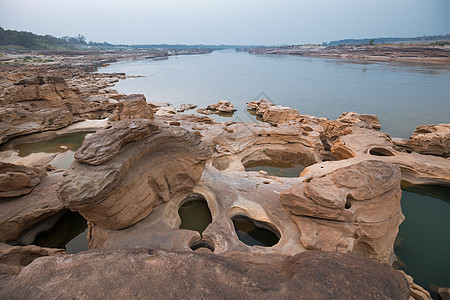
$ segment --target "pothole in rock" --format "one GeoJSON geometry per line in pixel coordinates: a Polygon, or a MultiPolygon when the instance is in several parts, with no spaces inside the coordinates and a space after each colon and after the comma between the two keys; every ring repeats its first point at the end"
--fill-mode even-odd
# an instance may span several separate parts
{"type": "Polygon", "coordinates": [[[207,253],[214,252],[214,248],[215,250],[213,243],[209,241],[207,241],[203,239],[203,240],[198,241],[191,244],[190,247],[193,251],[198,252],[202,252],[207,253]]]}
{"type": "Polygon", "coordinates": [[[254,161],[244,165],[246,172],[253,171],[258,171],[262,170],[267,172],[269,175],[281,177],[298,177],[305,167],[305,166],[297,164],[292,164],[284,162],[270,161],[254,161]]]}
{"type": "Polygon", "coordinates": [[[178,211],[181,221],[180,229],[187,229],[196,231],[201,234],[212,221],[212,217],[206,200],[203,195],[197,194],[192,194],[184,199],[179,207],[178,211]]]}
{"type": "Polygon", "coordinates": [[[87,236],[87,222],[79,213],[71,212],[66,212],[50,230],[38,234],[32,244],[43,247],[56,248],[62,248],[66,249],[66,252],[71,254],[80,252],[88,249],[87,236]]]}
{"type": "Polygon", "coordinates": [[[389,150],[388,149],[380,148],[373,148],[369,150],[369,154],[376,156],[394,156],[395,154],[389,150]]]}
{"type": "Polygon", "coordinates": [[[240,241],[250,246],[256,246],[271,247],[275,245],[279,242],[280,238],[280,233],[274,228],[266,222],[258,221],[245,216],[235,216],[231,218],[233,223],[236,233],[240,241]]]}

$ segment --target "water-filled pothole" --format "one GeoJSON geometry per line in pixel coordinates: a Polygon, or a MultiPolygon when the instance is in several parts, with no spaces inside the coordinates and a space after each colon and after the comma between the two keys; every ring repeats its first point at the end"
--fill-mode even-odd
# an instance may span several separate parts
{"type": "Polygon", "coordinates": [[[58,248],[65,248],[67,253],[77,253],[88,249],[87,236],[87,222],[79,213],[71,212],[66,212],[51,229],[36,236],[36,237],[32,244],[43,247],[58,248]]]}
{"type": "Polygon", "coordinates": [[[178,213],[180,217],[181,221],[180,229],[187,229],[196,231],[201,234],[212,221],[212,216],[205,198],[199,194],[192,194],[183,200],[179,208],[178,213]]]}
{"type": "Polygon", "coordinates": [[[267,223],[259,221],[254,220],[245,216],[235,216],[231,218],[237,235],[240,240],[247,245],[252,246],[259,245],[257,246],[271,247],[275,245],[279,242],[280,238],[279,232],[267,223]]]}
{"type": "Polygon", "coordinates": [[[306,166],[300,165],[296,165],[284,162],[268,161],[256,161],[245,164],[245,172],[252,171],[258,171],[262,170],[267,172],[269,175],[281,177],[298,177],[305,167],[306,166]]]}

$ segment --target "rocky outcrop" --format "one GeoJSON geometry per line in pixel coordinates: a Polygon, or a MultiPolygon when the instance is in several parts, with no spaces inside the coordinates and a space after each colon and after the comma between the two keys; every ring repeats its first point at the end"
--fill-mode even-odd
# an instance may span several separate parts
{"type": "Polygon", "coordinates": [[[42,169],[36,168],[26,167],[26,166],[0,162],[0,199],[7,197],[14,197],[21,196],[27,194],[31,192],[35,186],[39,184],[41,180],[47,174],[42,169]]]}
{"type": "Polygon", "coordinates": [[[99,130],[84,141],[83,146],[75,153],[75,161],[67,171],[59,191],[60,197],[65,206],[73,210],[79,211],[87,220],[106,228],[119,229],[127,227],[139,221],[149,215],[153,209],[161,203],[169,200],[173,193],[191,188],[196,184],[200,177],[207,159],[211,156],[211,149],[201,142],[197,136],[180,127],[167,127],[162,124],[155,125],[144,119],[138,120],[126,120],[111,124],[103,130],[99,130]]]}
{"type": "Polygon", "coordinates": [[[439,124],[435,125],[422,125],[417,127],[413,134],[410,138],[410,140],[406,142],[405,146],[415,152],[422,154],[441,156],[445,158],[450,156],[450,124],[439,124]]]}
{"type": "Polygon", "coordinates": [[[209,105],[205,108],[207,109],[199,108],[197,111],[198,113],[210,115],[208,114],[233,113],[236,111],[236,110],[231,102],[224,100],[222,100],[218,102],[219,103],[209,105]]]}
{"type": "Polygon", "coordinates": [[[133,94],[128,96],[121,98],[117,105],[116,109],[113,116],[112,120],[118,121],[128,119],[145,119],[152,120],[154,113],[153,109],[147,104],[145,96],[141,94],[133,94]]]}
{"type": "Polygon", "coordinates": [[[368,259],[350,255],[312,251],[300,254],[277,263],[254,263],[247,261],[248,257],[237,257],[229,258],[205,253],[173,252],[145,249],[133,249],[135,250],[99,251],[55,257],[49,256],[36,259],[28,266],[0,292],[0,298],[17,299],[36,298],[40,299],[55,298],[141,298],[164,299],[198,298],[249,299],[292,299],[300,297],[308,299],[409,299],[409,285],[400,272],[391,270],[368,259]],[[173,281],[177,284],[167,284],[173,281]]]}
{"type": "Polygon", "coordinates": [[[323,166],[337,164],[333,162],[322,163],[322,169],[312,174],[306,169],[302,174],[304,180],[289,190],[283,192],[280,197],[282,204],[289,208],[301,232],[301,241],[305,248],[326,251],[335,251],[358,254],[366,257],[370,257],[389,265],[395,260],[393,249],[394,242],[398,231],[398,227],[404,218],[401,211],[400,200],[401,196],[400,181],[400,171],[397,167],[381,162],[368,160],[336,169],[323,166]]]}
{"type": "MultiPolygon", "coordinates": [[[[64,253],[63,249],[46,248],[42,248],[34,245],[26,246],[12,246],[4,243],[0,243],[0,283],[2,276],[14,276],[18,275],[23,268],[31,263],[35,259],[39,257],[46,256],[51,256],[59,254],[64,253]]],[[[0,285],[1,288],[1,282],[0,285]]]]}
{"type": "Polygon", "coordinates": [[[374,115],[360,114],[355,113],[357,112],[348,112],[341,114],[341,116],[336,120],[342,123],[351,124],[357,124],[361,127],[371,128],[377,130],[381,129],[380,123],[378,117],[374,115]]]}
{"type": "Polygon", "coordinates": [[[181,104],[180,108],[176,110],[179,112],[185,112],[185,111],[197,108],[197,105],[193,104],[181,104]]]}
{"type": "Polygon", "coordinates": [[[59,201],[57,193],[58,183],[62,178],[61,173],[55,173],[42,178],[39,184],[35,186],[32,192],[26,195],[19,197],[3,199],[0,202],[0,242],[4,242],[14,244],[29,244],[33,241],[36,234],[42,231],[49,229],[58,219],[52,219],[50,224],[45,222],[55,216],[64,210],[63,204],[59,201]]]}
{"type": "Polygon", "coordinates": [[[270,123],[272,125],[278,125],[284,123],[288,123],[295,120],[299,118],[300,116],[297,110],[292,108],[279,105],[275,105],[277,106],[269,106],[263,115],[263,120],[266,122],[270,123]]]}
{"type": "Polygon", "coordinates": [[[266,99],[261,99],[263,100],[255,101],[248,102],[247,105],[250,109],[254,109],[256,114],[262,116],[266,112],[268,108],[275,105],[275,104],[266,99]]]}

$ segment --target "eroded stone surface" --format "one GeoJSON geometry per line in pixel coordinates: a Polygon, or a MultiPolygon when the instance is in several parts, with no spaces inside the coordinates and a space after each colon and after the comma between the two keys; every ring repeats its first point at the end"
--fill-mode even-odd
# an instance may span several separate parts
{"type": "Polygon", "coordinates": [[[408,283],[400,272],[391,270],[368,259],[350,255],[312,251],[302,253],[278,263],[251,263],[243,257],[228,258],[211,254],[199,253],[157,251],[146,249],[134,249],[136,250],[98,251],[58,257],[44,257],[36,259],[0,292],[0,296],[11,299],[40,298],[146,298],[163,299],[199,298],[250,299],[292,299],[300,297],[310,299],[361,299],[409,299],[408,283]]]}
{"type": "MultiPolygon", "coordinates": [[[[331,171],[326,170],[312,174],[306,170],[302,173],[304,181],[283,192],[280,197],[280,201],[289,208],[302,233],[301,240],[305,248],[327,251],[336,251],[359,254],[363,256],[373,258],[390,265],[395,259],[393,249],[394,242],[398,231],[398,227],[403,220],[400,203],[401,193],[400,184],[401,176],[399,168],[381,162],[367,160],[331,171]]],[[[323,165],[329,164],[333,166],[334,162],[328,162],[323,165]]]]}
{"type": "Polygon", "coordinates": [[[211,154],[211,149],[204,144],[195,135],[180,127],[167,127],[162,124],[157,125],[149,124],[147,120],[124,120],[110,125],[103,130],[98,131],[84,141],[83,146],[75,153],[76,160],[67,171],[59,191],[60,197],[65,206],[73,210],[77,210],[89,221],[106,228],[122,229],[129,226],[148,216],[154,207],[169,200],[174,192],[191,189],[199,180],[207,159],[211,154]],[[120,135],[115,138],[114,134],[120,135]]]}
{"type": "Polygon", "coordinates": [[[32,242],[37,232],[33,232],[24,237],[23,234],[37,225],[41,222],[61,212],[64,208],[63,204],[59,201],[57,193],[58,183],[62,178],[61,173],[54,173],[42,178],[39,184],[34,188],[32,192],[24,196],[4,199],[0,203],[0,242],[27,244],[32,242]]]}
{"type": "Polygon", "coordinates": [[[24,195],[30,193],[36,185],[38,185],[40,181],[46,174],[42,169],[36,168],[32,168],[21,165],[0,162],[0,202],[3,197],[15,197],[24,195]]]}
{"type": "Polygon", "coordinates": [[[122,98],[118,101],[112,120],[118,121],[128,119],[145,119],[152,120],[154,113],[153,109],[147,104],[145,96],[141,94],[133,94],[122,98]]]}
{"type": "Polygon", "coordinates": [[[450,124],[438,124],[436,125],[422,125],[417,127],[410,139],[405,146],[420,154],[427,154],[440,156],[447,157],[450,155],[450,124]]]}

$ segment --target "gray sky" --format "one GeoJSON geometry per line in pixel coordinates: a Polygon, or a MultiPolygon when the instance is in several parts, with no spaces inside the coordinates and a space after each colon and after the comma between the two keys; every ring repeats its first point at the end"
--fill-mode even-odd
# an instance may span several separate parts
{"type": "Polygon", "coordinates": [[[188,44],[290,44],[312,43],[349,38],[380,37],[409,37],[450,33],[450,0],[378,0],[374,1],[354,0],[211,0],[67,0],[0,0],[0,26],[6,29],[23,30],[41,34],[50,34],[58,37],[82,34],[92,41],[131,44],[175,43],[188,44]]]}

